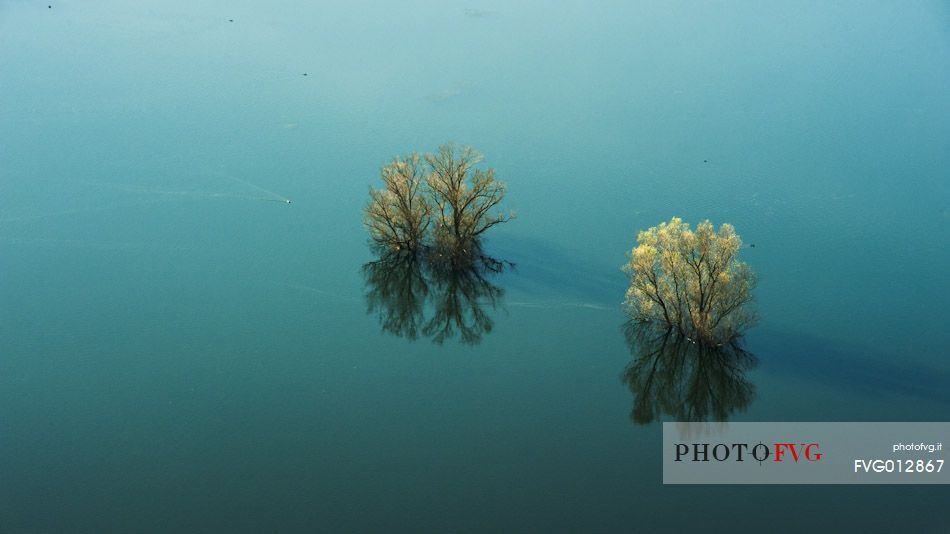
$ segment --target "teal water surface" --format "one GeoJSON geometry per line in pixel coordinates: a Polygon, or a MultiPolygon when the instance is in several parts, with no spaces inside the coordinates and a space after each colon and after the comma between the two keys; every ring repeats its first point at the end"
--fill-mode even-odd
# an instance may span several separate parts
{"type": "Polygon", "coordinates": [[[948,8],[942,2],[582,2],[458,3],[58,2],[7,0],[0,10],[0,532],[421,531],[658,531],[767,529],[771,531],[945,531],[948,489],[922,486],[662,486],[659,420],[673,420],[686,405],[670,387],[657,392],[657,420],[633,421],[632,358],[620,305],[628,282],[619,269],[640,230],[674,217],[732,223],[748,245],[741,255],[760,275],[755,301],[761,320],[745,339],[754,360],[738,377],[711,370],[727,386],[749,386],[746,398],[719,398],[720,414],[741,421],[946,421],[950,415],[946,277],[950,267],[948,8]],[[508,184],[507,204],[519,217],[488,236],[487,249],[516,268],[484,280],[431,280],[416,340],[394,334],[362,266],[374,259],[359,217],[381,165],[396,154],[433,150],[446,140],[474,145],[508,184]],[[466,341],[457,327],[439,344],[422,328],[442,303],[460,296],[487,318],[466,341]]]}

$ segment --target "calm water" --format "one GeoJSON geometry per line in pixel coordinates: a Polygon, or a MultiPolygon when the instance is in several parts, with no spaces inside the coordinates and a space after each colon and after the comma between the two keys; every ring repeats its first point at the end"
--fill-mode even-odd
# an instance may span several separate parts
{"type": "MultiPolygon", "coordinates": [[[[441,3],[210,3],[40,2],[6,0],[0,11],[0,532],[625,530],[668,531],[732,528],[947,531],[947,488],[846,486],[758,487],[664,487],[660,479],[660,423],[636,424],[630,418],[635,398],[621,377],[632,361],[619,307],[627,282],[619,269],[639,230],[676,216],[733,223],[748,244],[742,255],[760,275],[756,306],[762,318],[745,345],[758,359],[745,375],[754,397],[723,408],[732,421],[925,421],[950,419],[946,275],[950,267],[950,103],[950,11],[945,3],[616,3],[441,3]],[[509,184],[507,203],[519,217],[490,236],[489,249],[518,268],[485,282],[502,290],[494,304],[475,291],[491,326],[466,344],[457,333],[438,345],[422,332],[415,341],[383,331],[378,302],[369,314],[363,265],[372,259],[359,214],[380,166],[395,154],[431,150],[448,140],[475,145],[509,184]]],[[[432,299],[449,298],[460,281],[430,281],[432,299]]]]}

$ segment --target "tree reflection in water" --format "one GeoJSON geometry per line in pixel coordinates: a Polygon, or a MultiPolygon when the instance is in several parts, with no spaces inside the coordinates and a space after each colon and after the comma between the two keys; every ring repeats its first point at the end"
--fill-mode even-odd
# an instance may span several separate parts
{"type": "Polygon", "coordinates": [[[444,259],[434,254],[429,256],[381,252],[377,259],[364,265],[363,270],[366,288],[367,313],[377,313],[384,332],[414,340],[421,334],[439,345],[457,335],[463,344],[474,345],[481,341],[482,336],[491,332],[493,321],[487,307],[493,310],[503,303],[504,290],[490,282],[491,277],[502,272],[510,264],[478,253],[469,256],[444,259]],[[431,308],[431,316],[426,320],[427,308],[431,308]]]}
{"type": "Polygon", "coordinates": [[[429,293],[429,285],[423,272],[421,263],[415,255],[383,254],[376,260],[363,265],[363,272],[367,289],[366,298],[368,308],[367,313],[378,313],[383,331],[402,337],[416,340],[423,318],[426,297],[429,293]]]}
{"type": "Polygon", "coordinates": [[[757,359],[741,347],[741,337],[736,337],[731,341],[718,346],[710,346],[695,342],[671,329],[657,328],[653,323],[628,321],[623,328],[626,340],[634,359],[623,372],[621,377],[635,397],[631,418],[636,424],[649,424],[665,415],[682,422],[725,421],[737,410],[745,410],[755,398],[754,385],[745,378],[745,372],[756,367],[757,359]]]}

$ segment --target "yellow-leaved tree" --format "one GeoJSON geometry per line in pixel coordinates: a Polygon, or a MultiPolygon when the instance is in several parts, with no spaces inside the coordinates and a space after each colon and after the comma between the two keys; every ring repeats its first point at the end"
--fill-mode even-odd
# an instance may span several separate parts
{"type": "Polygon", "coordinates": [[[738,260],[741,240],[731,225],[723,223],[717,232],[709,220],[700,223],[694,231],[678,217],[642,232],[637,235],[637,245],[630,254],[630,261],[623,267],[632,280],[626,295],[627,311],[635,320],[657,322],[686,336],[693,341],[709,345],[722,345],[738,337],[756,318],[748,308],[756,280],[755,275],[746,264],[738,260]]]}

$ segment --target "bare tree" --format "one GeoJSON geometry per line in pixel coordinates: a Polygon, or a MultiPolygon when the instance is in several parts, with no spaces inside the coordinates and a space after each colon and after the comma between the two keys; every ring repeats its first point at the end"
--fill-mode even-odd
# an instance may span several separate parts
{"type": "Polygon", "coordinates": [[[414,153],[405,159],[396,158],[381,169],[381,176],[386,188],[376,190],[370,189],[370,200],[364,211],[364,222],[374,243],[390,251],[415,253],[422,247],[426,232],[431,222],[431,209],[427,198],[422,189],[424,182],[424,168],[418,154],[414,153]]]}
{"type": "Polygon", "coordinates": [[[434,154],[427,154],[425,158],[431,169],[427,182],[434,207],[436,245],[454,255],[469,253],[482,235],[490,228],[513,218],[513,213],[492,212],[504,199],[506,187],[504,183],[495,179],[495,170],[490,168],[485,171],[473,168],[482,160],[482,155],[470,147],[466,146],[457,151],[452,144],[445,144],[434,154]]]}

